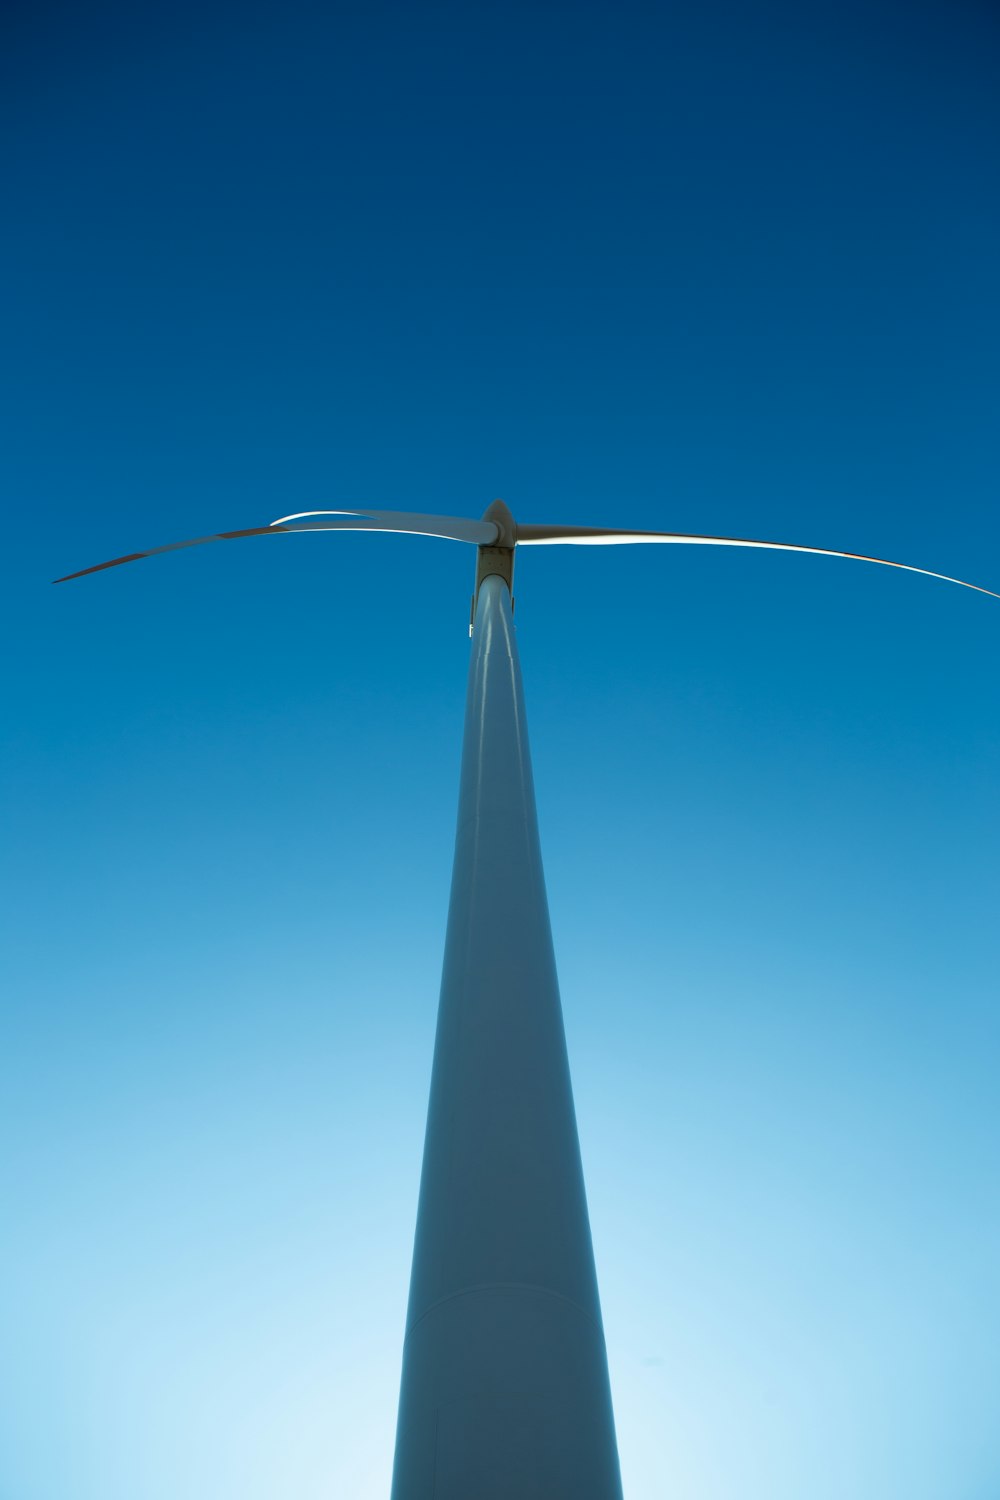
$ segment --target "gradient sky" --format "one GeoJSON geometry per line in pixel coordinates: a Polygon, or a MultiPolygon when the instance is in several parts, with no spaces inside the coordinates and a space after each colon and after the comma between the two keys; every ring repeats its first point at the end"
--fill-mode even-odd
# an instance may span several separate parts
{"type": "MultiPolygon", "coordinates": [[[[476,515],[501,494],[520,519],[726,532],[879,553],[1000,588],[999,17],[987,0],[786,3],[78,6],[5,5],[0,43],[3,186],[0,482],[4,501],[4,991],[0,1045],[0,1494],[22,1500],[383,1500],[388,1493],[403,1324],[451,858],[474,554],[460,545],[400,537],[279,536],[163,557],[53,590],[50,578],[119,553],[318,506],[370,505],[476,515]]],[[[921,577],[837,560],[709,549],[565,549],[522,553],[515,589],[540,815],[628,1500],[994,1500],[1000,1488],[1000,862],[1000,602],[921,577]]]]}

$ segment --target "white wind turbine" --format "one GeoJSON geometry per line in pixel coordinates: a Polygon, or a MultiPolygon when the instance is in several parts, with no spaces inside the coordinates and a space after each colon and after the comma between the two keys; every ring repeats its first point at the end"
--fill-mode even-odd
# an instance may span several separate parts
{"type": "Polygon", "coordinates": [[[130,553],[55,581],[61,582],[162,552],[213,541],[305,531],[378,531],[411,533],[472,543],[478,551],[456,845],[405,1337],[391,1500],[621,1500],[622,1493],[604,1339],[540,851],[511,595],[515,549],[524,545],[647,543],[739,546],[852,558],[907,569],[1000,598],[1000,594],[929,570],[830,549],[754,540],[661,532],[517,524],[502,501],[493,502],[480,520],[376,510],[301,512],[274,523],[130,553]]]}

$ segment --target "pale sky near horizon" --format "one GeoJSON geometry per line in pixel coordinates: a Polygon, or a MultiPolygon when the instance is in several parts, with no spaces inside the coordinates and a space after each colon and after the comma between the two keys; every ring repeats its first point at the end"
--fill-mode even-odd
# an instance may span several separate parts
{"type": "MultiPolygon", "coordinates": [[[[397,536],[301,536],[192,549],[52,589],[49,579],[119,553],[329,504],[478,515],[498,493],[521,520],[732,533],[880,554],[1000,589],[998,452],[1000,20],[976,0],[793,5],[502,4],[73,7],[36,0],[0,21],[0,109],[4,162],[0,468],[5,522],[3,997],[0,1007],[0,1496],[17,1500],[384,1500],[388,1493],[403,1324],[450,868],[474,558],[471,548],[397,536]]],[[[628,1500],[994,1500],[1000,1486],[1000,932],[1000,602],[929,579],[834,559],[694,548],[544,549],[518,555],[515,595],[543,845],[628,1500]]]]}

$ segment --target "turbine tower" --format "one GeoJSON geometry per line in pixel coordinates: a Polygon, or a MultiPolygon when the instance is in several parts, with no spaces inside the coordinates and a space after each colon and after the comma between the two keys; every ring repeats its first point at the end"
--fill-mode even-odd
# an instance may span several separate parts
{"type": "Polygon", "coordinates": [[[457,833],[405,1336],[391,1500],[621,1500],[622,1492],[602,1323],[539,842],[519,659],[511,614],[515,547],[542,544],[666,543],[741,546],[856,558],[925,574],[1000,598],[1000,594],[921,568],[836,550],[734,538],[515,523],[506,505],[496,500],[480,520],[381,511],[297,513],[270,524],[132,553],[75,573],[57,582],[202,542],[301,531],[351,530],[408,532],[469,542],[478,548],[457,833]]]}

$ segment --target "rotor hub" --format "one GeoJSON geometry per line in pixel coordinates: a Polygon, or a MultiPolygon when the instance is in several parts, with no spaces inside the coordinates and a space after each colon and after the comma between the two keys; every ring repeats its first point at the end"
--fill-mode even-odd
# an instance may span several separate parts
{"type": "Polygon", "coordinates": [[[498,534],[495,541],[478,547],[475,591],[472,600],[470,619],[470,636],[473,628],[480,587],[486,577],[496,575],[503,579],[511,595],[511,605],[513,610],[513,578],[514,556],[517,540],[517,527],[510,510],[501,499],[495,499],[487,508],[482,517],[484,521],[492,522],[497,528],[498,534]]]}

